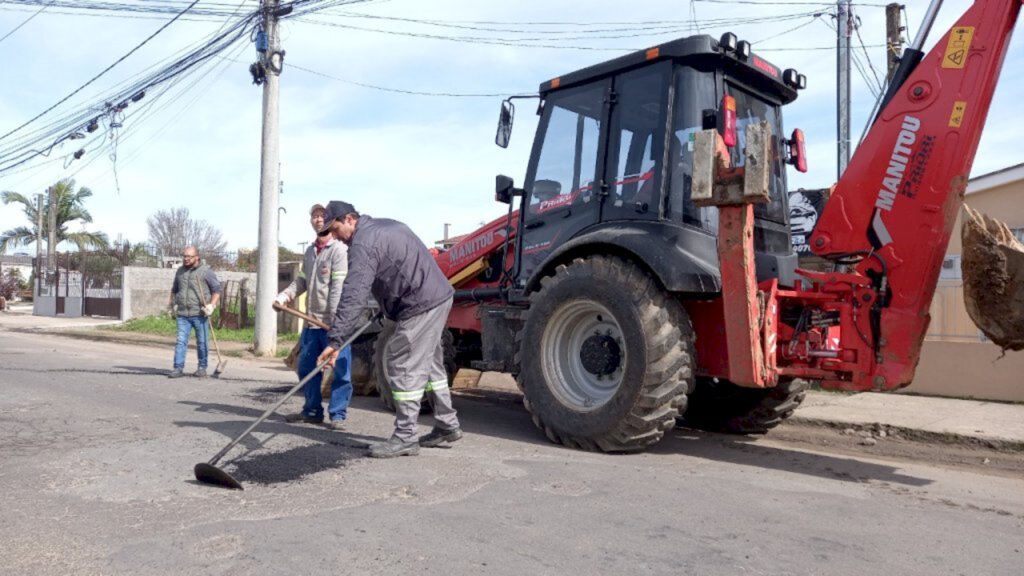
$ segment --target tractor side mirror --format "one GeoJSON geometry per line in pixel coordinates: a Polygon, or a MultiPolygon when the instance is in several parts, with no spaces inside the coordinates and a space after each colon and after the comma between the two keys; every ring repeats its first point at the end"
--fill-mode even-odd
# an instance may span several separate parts
{"type": "Polygon", "coordinates": [[[513,124],[515,108],[510,99],[507,99],[502,102],[498,125],[495,139],[495,143],[502,148],[507,148],[510,138],[513,124]]]}
{"type": "Polygon", "coordinates": [[[495,183],[495,200],[509,205],[514,194],[514,183],[512,178],[504,175],[497,175],[495,183]]]}

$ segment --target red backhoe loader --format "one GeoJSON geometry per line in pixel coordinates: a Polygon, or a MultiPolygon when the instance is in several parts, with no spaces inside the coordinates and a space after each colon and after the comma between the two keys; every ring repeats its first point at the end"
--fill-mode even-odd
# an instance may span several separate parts
{"type": "MultiPolygon", "coordinates": [[[[830,272],[800,270],[791,246],[785,168],[807,169],[802,131],[783,134],[781,111],[806,84],[805,76],[762,59],[734,35],[689,36],[543,82],[539,91],[539,122],[523,188],[498,175],[495,199],[509,205],[508,213],[474,232],[436,257],[457,290],[446,341],[453,366],[513,372],[536,425],[553,441],[588,450],[632,453],[657,442],[680,419],[689,426],[742,433],[764,433],[794,412],[812,379],[826,389],[888,391],[907,386],[912,380],[929,321],[929,308],[1021,0],[977,0],[927,55],[922,52],[924,32],[905,54],[869,131],[831,195],[809,240],[813,253],[832,262],[830,272]]],[[[964,264],[969,304],[978,325],[1003,348],[1024,348],[1021,248],[982,219],[967,242],[986,246],[974,277],[964,264]]],[[[511,99],[504,101],[496,142],[507,145],[515,109],[511,99]]],[[[939,6],[933,2],[922,29],[929,29],[939,6]]]]}

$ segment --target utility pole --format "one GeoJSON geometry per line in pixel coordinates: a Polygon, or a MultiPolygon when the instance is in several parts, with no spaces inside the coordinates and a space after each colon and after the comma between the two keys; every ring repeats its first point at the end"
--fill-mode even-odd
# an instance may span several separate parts
{"type": "Polygon", "coordinates": [[[55,186],[51,186],[48,190],[48,201],[49,205],[48,224],[47,269],[50,270],[55,267],[56,247],[57,208],[57,194],[55,186]]]}
{"type": "Polygon", "coordinates": [[[256,306],[254,340],[254,350],[257,355],[271,356],[276,354],[277,324],[272,305],[277,292],[278,274],[278,247],[277,243],[279,179],[279,76],[282,68],[284,53],[280,48],[280,41],[278,32],[279,0],[261,0],[262,26],[266,41],[265,50],[261,50],[259,37],[256,44],[261,60],[256,65],[261,66],[265,75],[263,82],[263,117],[261,159],[260,204],[256,306]]]}
{"type": "Polygon", "coordinates": [[[902,5],[897,3],[891,3],[886,6],[886,35],[887,39],[886,50],[887,74],[887,82],[891,81],[897,67],[899,60],[902,55],[903,47],[902,33],[903,29],[900,23],[900,14],[902,5]]]}
{"type": "Polygon", "coordinates": [[[36,244],[37,250],[35,274],[35,296],[41,295],[41,291],[43,272],[43,251],[42,247],[43,229],[43,194],[36,194],[37,204],[37,225],[36,244]]]}
{"type": "Polygon", "coordinates": [[[837,131],[838,138],[837,161],[837,180],[842,176],[849,162],[850,156],[850,119],[851,97],[851,36],[854,23],[852,12],[851,0],[839,0],[837,4],[837,131]]]}

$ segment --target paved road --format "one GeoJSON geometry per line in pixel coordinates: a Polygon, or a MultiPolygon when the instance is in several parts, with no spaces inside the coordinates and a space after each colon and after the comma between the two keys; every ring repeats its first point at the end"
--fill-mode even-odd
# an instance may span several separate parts
{"type": "Polygon", "coordinates": [[[0,574],[399,574],[643,574],[1018,575],[1024,562],[1024,478],[875,460],[788,445],[770,437],[755,440],[678,431],[645,455],[612,456],[571,451],[548,444],[519,406],[456,399],[468,436],[452,450],[424,450],[420,457],[381,461],[362,458],[362,445],[390,433],[391,419],[372,398],[357,398],[348,434],[269,421],[229,456],[224,466],[247,485],[244,493],[208,487],[193,481],[192,466],[212,456],[294,382],[292,375],[275,364],[231,359],[225,380],[165,379],[172,351],[0,331],[0,574]]]}

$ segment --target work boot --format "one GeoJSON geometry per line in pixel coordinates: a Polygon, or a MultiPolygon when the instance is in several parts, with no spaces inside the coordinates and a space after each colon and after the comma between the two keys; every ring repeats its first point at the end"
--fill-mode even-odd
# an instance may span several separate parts
{"type": "Polygon", "coordinates": [[[450,429],[451,430],[434,427],[431,432],[419,438],[419,445],[422,447],[439,447],[450,448],[450,444],[454,443],[463,437],[463,433],[460,428],[450,429]]]}
{"type": "Polygon", "coordinates": [[[198,368],[193,374],[194,377],[201,378],[206,378],[207,376],[207,372],[206,368],[198,368]]]}
{"type": "Polygon", "coordinates": [[[308,416],[301,412],[289,414],[284,416],[285,421],[289,423],[298,423],[319,424],[323,424],[323,418],[316,418],[308,416]]]}
{"type": "Polygon", "coordinates": [[[386,442],[377,443],[370,446],[367,453],[368,456],[374,458],[391,458],[399,456],[414,455],[419,455],[420,445],[416,442],[406,442],[392,435],[386,442]]]}
{"type": "Polygon", "coordinates": [[[179,378],[183,376],[183,370],[180,368],[175,368],[168,374],[168,378],[179,378]]]}
{"type": "Polygon", "coordinates": [[[331,419],[328,423],[327,427],[333,431],[343,432],[346,428],[346,424],[345,420],[341,419],[331,419]]]}

